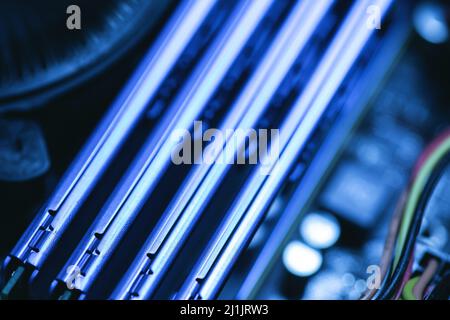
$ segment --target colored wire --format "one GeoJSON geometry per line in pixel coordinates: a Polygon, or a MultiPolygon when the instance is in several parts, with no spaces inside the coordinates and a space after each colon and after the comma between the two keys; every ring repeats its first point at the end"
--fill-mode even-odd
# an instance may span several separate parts
{"type": "Polygon", "coordinates": [[[413,214],[411,224],[406,236],[404,245],[397,260],[397,264],[394,264],[393,269],[394,271],[390,278],[388,287],[385,289],[383,288],[382,293],[378,296],[382,299],[389,299],[397,297],[402,290],[404,284],[411,269],[413,255],[416,239],[419,233],[425,209],[428,202],[434,190],[450,160],[450,157],[447,153],[437,164],[425,185],[422,195],[419,196],[419,201],[416,212],[413,214]]]}
{"type": "Polygon", "coordinates": [[[402,294],[405,287],[410,279],[413,272],[414,256],[414,250],[412,250],[412,251],[409,258],[407,266],[403,273],[403,275],[401,279],[400,284],[397,288],[395,293],[393,297],[394,300],[398,300],[401,299],[402,294]]]}
{"type": "Polygon", "coordinates": [[[413,170],[412,179],[414,180],[416,177],[418,173],[423,166],[429,156],[442,144],[444,140],[448,139],[450,136],[450,129],[447,129],[442,133],[427,146],[420,156],[413,170]]]}
{"type": "Polygon", "coordinates": [[[425,292],[428,286],[437,272],[439,267],[439,262],[435,259],[431,259],[428,263],[425,269],[416,285],[414,286],[413,291],[414,294],[417,299],[423,299],[425,295],[425,292]]]}
{"type": "Polygon", "coordinates": [[[402,223],[400,227],[398,240],[396,250],[396,255],[394,261],[394,268],[398,263],[402,249],[405,244],[408,231],[410,228],[420,197],[431,174],[439,162],[450,150],[450,136],[447,132],[443,137],[438,137],[439,142],[442,138],[442,142],[435,147],[435,149],[423,163],[417,174],[415,181],[412,186],[406,205],[402,223]]]}
{"type": "MultiPolygon", "coordinates": [[[[406,190],[402,194],[396,206],[389,229],[388,235],[385,242],[384,248],[381,259],[380,266],[380,275],[383,282],[389,277],[387,276],[390,272],[390,267],[392,263],[392,257],[394,250],[399,228],[403,213],[403,209],[405,205],[407,196],[406,190]]],[[[374,288],[367,292],[366,292],[362,300],[368,300],[373,298],[376,294],[378,290],[377,288],[374,288]]]]}
{"type": "Polygon", "coordinates": [[[414,277],[408,280],[404,287],[402,295],[403,299],[408,300],[420,300],[424,298],[425,292],[427,287],[435,275],[438,270],[439,266],[439,262],[435,259],[431,259],[427,264],[423,273],[419,276],[414,277]]]}
{"type": "Polygon", "coordinates": [[[449,155],[450,151],[450,130],[447,130],[436,139],[428,146],[419,159],[414,169],[410,186],[400,199],[395,212],[390,226],[389,231],[380,265],[381,269],[382,283],[380,290],[373,290],[368,292],[363,299],[384,299],[399,298],[405,286],[410,286],[410,276],[414,259],[414,250],[416,237],[419,233],[426,205],[434,189],[450,159],[449,155]],[[390,267],[390,271],[387,273],[387,263],[390,267]],[[395,251],[394,257],[391,255],[395,251]]]}
{"type": "Polygon", "coordinates": [[[403,291],[403,298],[406,300],[418,300],[417,296],[413,293],[414,288],[420,279],[420,278],[418,275],[417,277],[411,278],[406,284],[403,291]]]}

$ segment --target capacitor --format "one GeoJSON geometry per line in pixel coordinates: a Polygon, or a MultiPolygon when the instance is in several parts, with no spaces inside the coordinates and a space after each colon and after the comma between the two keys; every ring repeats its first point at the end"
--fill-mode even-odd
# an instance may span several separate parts
{"type": "Polygon", "coordinates": [[[323,259],[321,252],[313,248],[298,240],[292,240],[285,248],[282,255],[283,271],[281,282],[281,291],[288,299],[296,299],[301,297],[309,278],[318,272],[322,265],[323,259]]]}
{"type": "Polygon", "coordinates": [[[299,231],[302,238],[307,244],[317,249],[324,249],[328,248],[332,246],[338,241],[341,231],[339,223],[337,219],[332,215],[328,213],[324,212],[314,212],[306,215],[300,225],[299,231]]]}

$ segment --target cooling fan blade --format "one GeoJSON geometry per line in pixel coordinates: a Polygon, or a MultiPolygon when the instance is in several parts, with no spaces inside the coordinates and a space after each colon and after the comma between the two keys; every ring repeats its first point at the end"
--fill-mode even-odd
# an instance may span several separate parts
{"type": "Polygon", "coordinates": [[[118,0],[98,1],[80,0],[76,1],[62,0],[35,0],[31,1],[17,0],[2,0],[0,4],[0,81],[0,112],[16,109],[28,109],[41,105],[56,95],[65,92],[102,71],[109,66],[146,35],[169,6],[172,1],[118,0]],[[81,12],[81,30],[69,30],[65,24],[69,16],[66,9],[73,4],[77,5],[81,12]]]}

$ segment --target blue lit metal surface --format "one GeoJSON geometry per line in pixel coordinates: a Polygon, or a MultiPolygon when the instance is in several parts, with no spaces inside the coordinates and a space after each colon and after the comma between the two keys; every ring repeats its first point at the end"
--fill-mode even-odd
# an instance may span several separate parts
{"type": "Polygon", "coordinates": [[[384,62],[392,60],[399,50],[408,34],[408,24],[402,21],[394,32],[390,33],[386,41],[386,46],[389,50],[380,52],[375,59],[365,75],[366,80],[360,83],[367,83],[361,87],[357,87],[352,99],[354,108],[351,112],[347,111],[345,115],[336,123],[311,166],[302,181],[297,187],[279,220],[273,230],[270,236],[267,240],[253,265],[246,276],[236,297],[238,299],[250,299],[255,297],[256,291],[267,275],[277,257],[281,254],[280,250],[288,237],[289,234],[296,231],[294,227],[302,216],[301,211],[327,170],[335,155],[338,151],[340,142],[344,140],[366,105],[371,96],[376,89],[372,86],[371,82],[379,83],[385,72],[386,66],[384,62]],[[364,90],[368,95],[362,96],[358,93],[364,90]]]}
{"type": "MultiPolygon", "coordinates": [[[[164,214],[162,219],[148,239],[126,276],[112,297],[121,299],[133,297],[141,299],[149,297],[155,290],[164,273],[170,265],[179,249],[197,220],[206,204],[213,194],[230,165],[226,159],[223,164],[217,163],[213,165],[203,164],[195,168],[164,214]],[[150,274],[144,279],[141,278],[142,273],[150,274]],[[151,274],[145,268],[151,268],[151,274]]],[[[322,1],[319,5],[306,2],[299,3],[292,11],[290,16],[276,38],[246,87],[232,108],[221,126],[222,131],[233,128],[252,128],[265,109],[273,94],[301,51],[330,5],[332,1],[322,1]]],[[[234,157],[234,152],[221,151],[230,157],[234,157]]],[[[241,145],[244,141],[239,141],[237,145],[241,145]]],[[[216,158],[222,155],[217,154],[216,158]]]]}
{"type": "MultiPolygon", "coordinates": [[[[427,134],[439,125],[433,118],[429,122],[411,100],[406,111],[399,93],[380,98],[375,92],[408,37],[409,7],[391,0],[360,0],[349,3],[331,0],[312,1],[238,0],[185,0],[179,4],[131,79],[104,117],[52,195],[5,262],[6,284],[0,292],[1,298],[38,297],[69,299],[190,299],[307,298],[328,296],[345,299],[359,297],[362,288],[346,288],[363,282],[364,274],[356,269],[376,261],[382,238],[377,226],[387,223],[387,212],[402,184],[394,179],[405,178],[427,134]],[[392,199],[359,199],[351,181],[369,180],[392,199]],[[341,233],[331,225],[326,234],[322,220],[302,220],[306,212],[329,212],[341,227],[341,233]],[[270,145],[268,151],[249,136],[247,130],[267,129],[272,139],[258,137],[270,145]],[[189,162],[185,163],[186,144],[178,155],[184,162],[180,165],[174,161],[174,154],[185,140],[190,139],[189,162]],[[373,29],[372,18],[380,12],[382,18],[381,31],[373,29]],[[358,224],[360,211],[372,219],[363,226],[358,224]],[[203,128],[219,130],[209,139],[203,128]],[[334,285],[324,285],[328,275],[337,280],[334,285]],[[338,277],[344,275],[353,280],[344,284],[338,277]],[[417,137],[413,150],[408,137],[417,137]],[[279,129],[279,136],[274,138],[270,129],[279,129]],[[417,121],[429,129],[416,129],[417,121]],[[338,174],[344,166],[348,175],[338,174]],[[353,200],[357,205],[347,206],[353,200]]],[[[100,101],[98,111],[104,110],[113,97],[108,95],[105,105],[100,101]]],[[[53,183],[45,176],[45,187],[53,183]]],[[[48,174],[55,178],[52,167],[48,174]]],[[[62,161],[58,169],[68,164],[62,161]]]]}
{"type": "Polygon", "coordinates": [[[173,130],[182,128],[188,130],[193,122],[198,117],[225,74],[270,6],[272,0],[262,1],[245,1],[238,5],[233,15],[205,56],[175,101],[172,107],[174,111],[170,123],[165,125],[163,134],[157,136],[151,135],[141,151],[135,163],[125,177],[88,233],[60,273],[58,279],[66,283],[71,276],[66,271],[69,266],[79,266],[84,275],[82,284],[79,290],[84,291],[90,286],[105,262],[111,254],[113,249],[124,235],[126,228],[132,221],[154,188],[170,162],[170,156],[176,143],[170,136],[173,130]]]}
{"type": "MultiPolygon", "coordinates": [[[[310,82],[296,102],[281,129],[280,143],[282,152],[280,158],[272,168],[270,176],[266,177],[257,172],[252,176],[239,196],[194,269],[177,295],[175,299],[210,299],[216,296],[232,266],[262,218],[265,210],[278,189],[297,155],[301,152],[306,140],[311,133],[331,99],[354,62],[363,49],[373,30],[366,27],[366,11],[369,1],[359,1],[354,7],[327,52],[310,82]]],[[[384,14],[392,1],[376,1],[384,14]]]]}
{"type": "Polygon", "coordinates": [[[175,14],[128,84],[89,140],[61,181],[55,193],[37,216],[13,251],[12,256],[38,268],[46,258],[63,232],[67,227],[74,217],[78,209],[115,155],[144,111],[149,100],[153,96],[166,75],[169,72],[215,2],[215,0],[186,1],[175,14]],[[45,234],[41,234],[40,227],[45,225],[45,234]],[[39,248],[32,248],[32,244],[38,244],[39,248]],[[51,224],[47,225],[50,220],[51,224]]]}

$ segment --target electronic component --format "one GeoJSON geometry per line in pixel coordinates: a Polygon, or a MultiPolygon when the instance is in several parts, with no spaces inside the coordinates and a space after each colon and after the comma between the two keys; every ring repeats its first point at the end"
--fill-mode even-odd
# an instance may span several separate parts
{"type": "MultiPolygon", "coordinates": [[[[156,229],[147,241],[142,252],[136,261],[130,273],[114,294],[114,297],[130,297],[141,298],[150,296],[157,285],[159,268],[162,270],[167,269],[176,252],[174,248],[180,247],[183,239],[198,219],[200,214],[200,210],[205,206],[203,202],[209,200],[204,196],[213,193],[221,178],[229,167],[226,160],[225,164],[215,163],[208,172],[209,166],[199,167],[190,177],[184,189],[176,196],[174,209],[167,212],[167,216],[156,229]],[[181,214],[182,205],[186,207],[184,215],[171,234],[165,234],[175,221],[176,217],[181,214]],[[143,266],[153,269],[151,273],[143,270],[143,266]],[[148,258],[149,254],[156,260],[153,264],[148,258]],[[189,205],[186,200],[191,197],[189,205]],[[169,237],[166,241],[162,236],[169,237]],[[141,277],[144,273],[148,277],[141,277]]],[[[223,129],[236,127],[247,128],[255,126],[258,116],[264,112],[271,97],[270,93],[274,92],[293,63],[322,15],[326,12],[327,4],[319,6],[302,32],[297,32],[298,24],[303,24],[308,7],[304,4],[299,4],[293,11],[284,28],[280,31],[268,53],[263,59],[261,66],[256,72],[250,86],[244,90],[238,99],[229,116],[224,120],[223,129]],[[270,82],[264,80],[268,73],[272,74],[270,82]],[[256,99],[262,90],[266,95],[256,99]],[[242,119],[235,118],[242,113],[242,119]],[[278,73],[273,74],[276,66],[278,73]]],[[[241,138],[237,143],[242,144],[245,140],[241,138]]],[[[229,152],[230,156],[234,157],[234,153],[229,152]]]]}
{"type": "MultiPolygon", "coordinates": [[[[2,135],[0,180],[5,191],[4,212],[16,211],[24,215],[4,216],[7,229],[0,253],[5,255],[0,290],[0,299],[110,299],[133,300],[156,299],[441,299],[449,294],[444,284],[449,268],[448,165],[450,148],[448,110],[438,107],[445,104],[449,93],[439,89],[446,80],[432,75],[446,66],[445,53],[434,51],[432,38],[446,25],[435,9],[396,0],[321,1],[227,0],[185,0],[164,6],[169,14],[156,38],[141,36],[145,30],[125,41],[122,37],[139,24],[151,5],[136,9],[140,1],[113,0],[101,14],[98,5],[80,5],[92,13],[87,22],[109,26],[95,42],[106,44],[91,51],[91,40],[84,42],[92,60],[86,59],[86,66],[67,58],[73,72],[45,76],[58,62],[17,80],[45,79],[27,95],[23,86],[15,85],[14,72],[37,64],[31,52],[22,63],[7,68],[8,83],[6,97],[0,88],[0,105],[11,110],[30,100],[46,107],[4,117],[2,135]],[[103,49],[112,54],[89,73],[84,69],[98,59],[103,49]],[[114,68],[106,68],[130,48],[129,61],[114,68]],[[141,60],[129,80],[125,81],[137,58],[141,60]],[[93,105],[92,111],[80,112],[78,105],[93,105]],[[98,85],[90,86],[93,74],[101,76],[98,85]],[[433,31],[425,23],[438,16],[433,31]],[[103,19],[126,10],[117,20],[103,19]],[[413,22],[422,39],[411,32],[413,22]],[[108,32],[122,27],[123,31],[111,36],[108,32]],[[430,68],[419,61],[430,60],[430,68]]],[[[96,34],[97,29],[78,33],[78,40],[96,34]]],[[[0,66],[12,60],[4,55],[9,49],[0,51],[0,66]]],[[[13,5],[9,22],[19,21],[13,5]]]]}
{"type": "MultiPolygon", "coordinates": [[[[14,264],[27,264],[37,271],[73,218],[77,210],[105,170],[105,166],[111,161],[136,123],[144,112],[148,101],[155,93],[199,27],[203,19],[209,12],[215,1],[203,1],[201,2],[186,2],[180,7],[162,33],[154,46],[147,55],[123,92],[104,118],[61,182],[57,190],[36,218],[13,251],[11,258],[6,261],[7,266],[11,260],[12,265],[5,268],[10,272],[14,272],[15,268],[14,264]],[[150,76],[152,81],[146,81],[150,76]]],[[[170,114],[166,113],[164,122],[170,122],[173,114],[178,111],[175,107],[170,114]]],[[[156,137],[162,135],[167,126],[163,124],[156,137]]]]}
{"type": "Polygon", "coordinates": [[[209,94],[211,95],[230,66],[243,47],[261,19],[270,7],[271,1],[259,1],[252,4],[242,4],[232,13],[233,17],[220,33],[206,54],[204,60],[200,62],[198,69],[193,72],[193,77],[188,79],[186,87],[181,90],[182,94],[176,98],[173,107],[175,112],[168,125],[164,127],[164,131],[158,139],[151,135],[130,170],[123,179],[123,183],[119,185],[108,205],[101,213],[76,252],[59,274],[58,279],[65,285],[72,274],[65,272],[70,265],[78,267],[83,275],[83,285],[75,288],[82,292],[87,291],[97,273],[101,270],[101,266],[114,248],[114,244],[120,240],[125,228],[132,220],[147,199],[147,195],[152,191],[161,175],[170,163],[171,152],[176,142],[170,136],[172,130],[188,129],[204,108],[209,97],[204,90],[209,87],[209,94]]]}
{"type": "Polygon", "coordinates": [[[321,267],[323,262],[322,254],[318,251],[310,247],[299,241],[291,241],[284,250],[282,257],[283,265],[286,271],[283,275],[282,284],[282,290],[285,295],[290,298],[297,298],[301,296],[305,287],[307,278],[317,273],[321,267]]]}
{"type": "Polygon", "coordinates": [[[335,217],[330,214],[323,212],[319,212],[315,213],[310,213],[305,216],[302,221],[300,225],[299,231],[301,236],[306,243],[311,246],[318,249],[325,249],[330,247],[334,245],[338,240],[340,236],[340,228],[339,221],[335,217]]]}
{"type": "Polygon", "coordinates": [[[348,221],[364,228],[368,228],[374,225],[390,199],[392,192],[381,173],[370,171],[354,163],[349,162],[343,164],[337,168],[326,187],[321,196],[321,203],[324,207],[348,221]]]}

